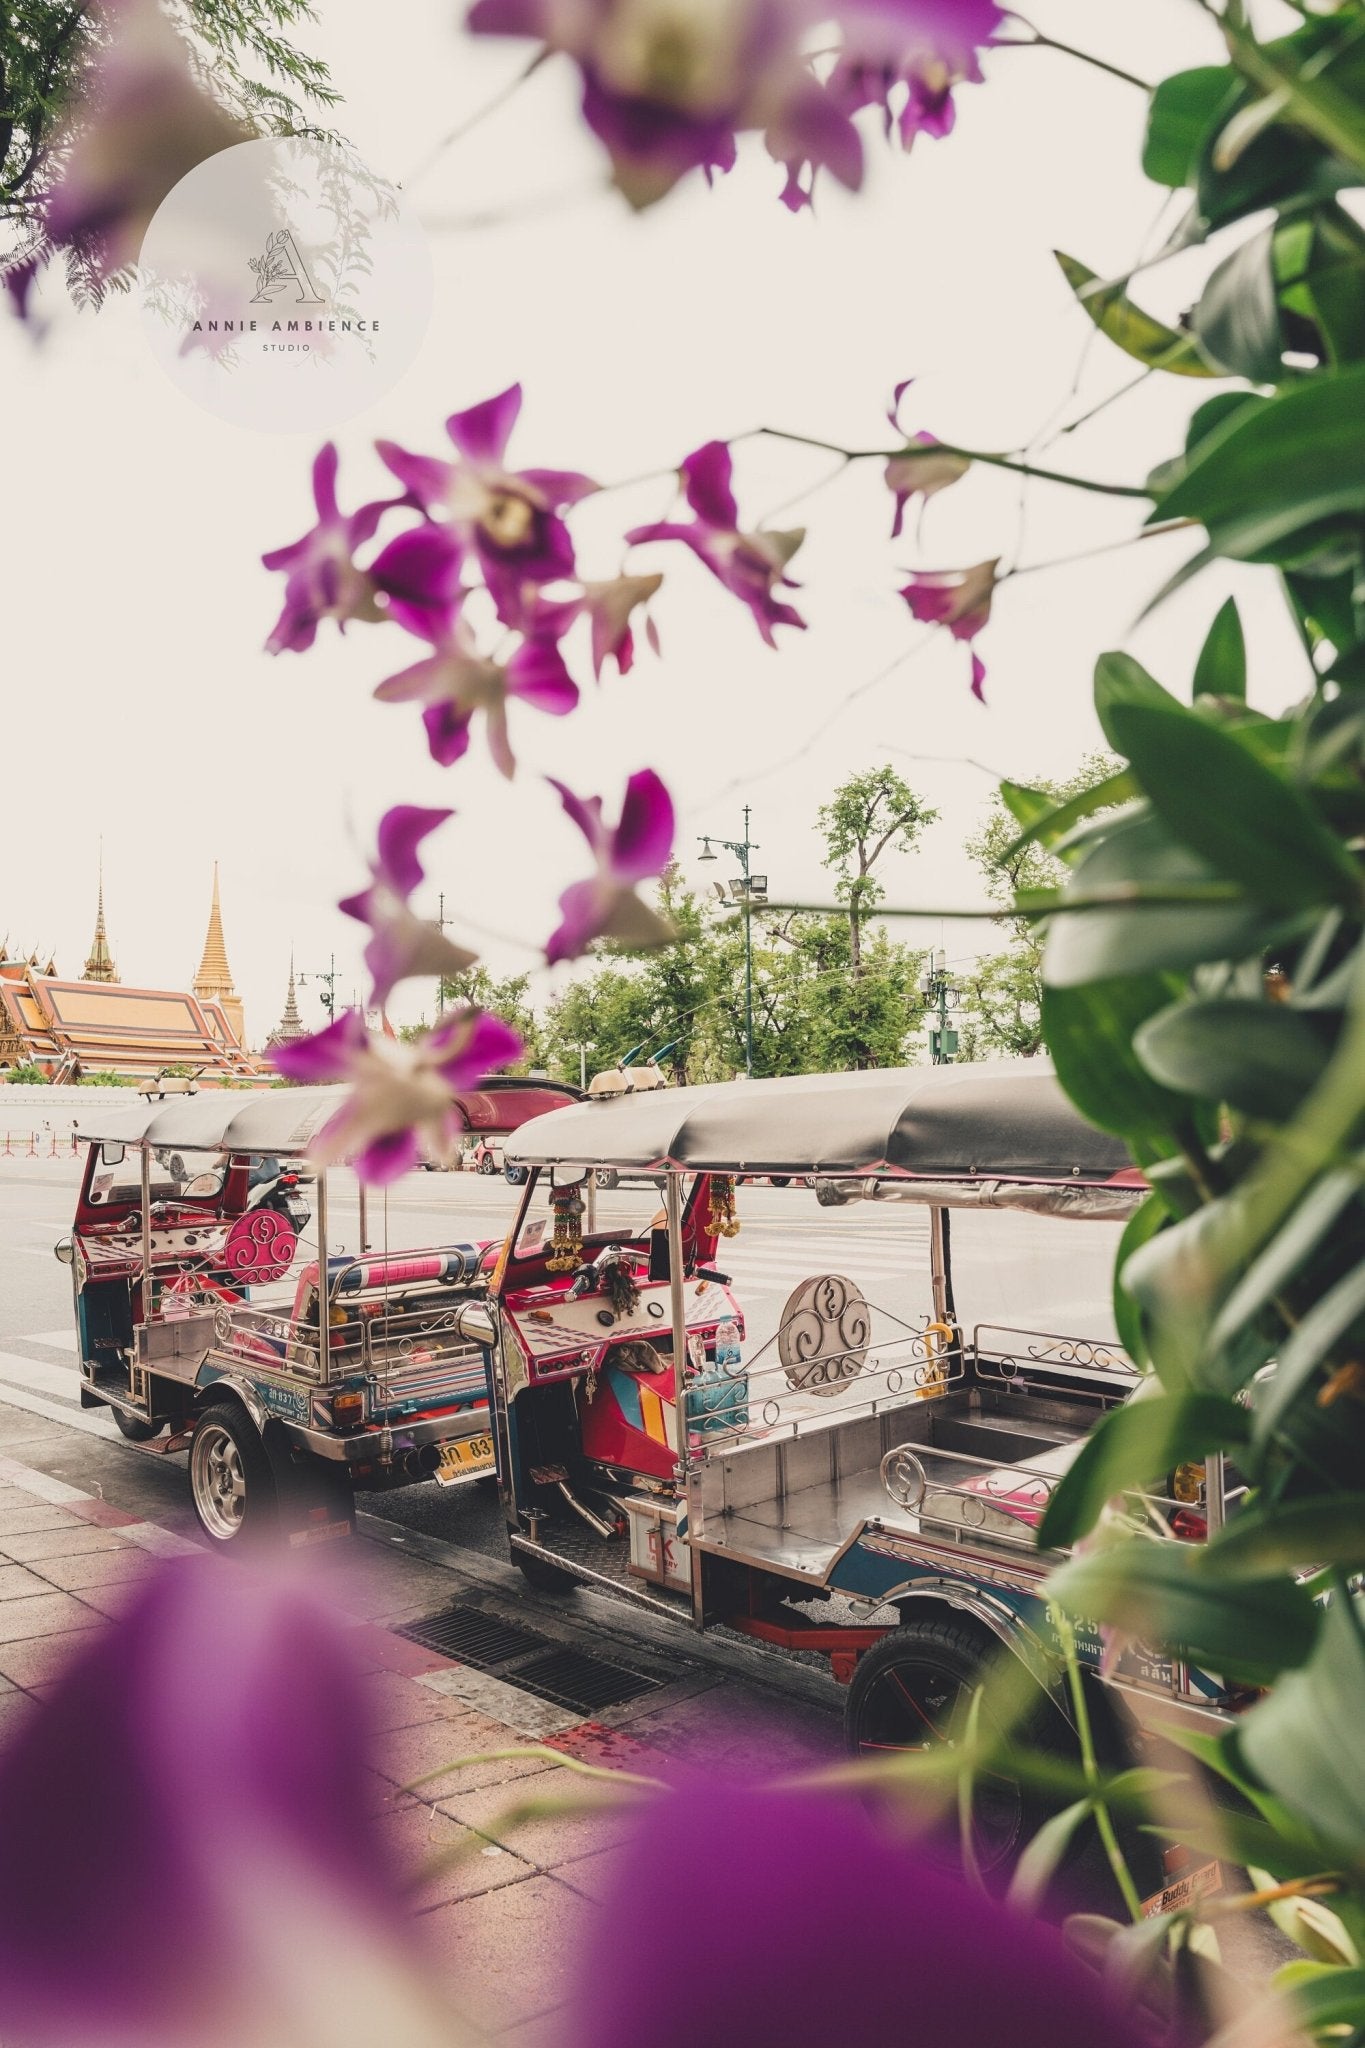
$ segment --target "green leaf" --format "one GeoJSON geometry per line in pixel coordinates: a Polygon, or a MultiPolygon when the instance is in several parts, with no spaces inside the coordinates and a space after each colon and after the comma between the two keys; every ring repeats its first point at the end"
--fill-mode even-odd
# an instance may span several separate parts
{"type": "Polygon", "coordinates": [[[999,857],[1002,866],[1033,841],[1052,848],[1075,825],[1101,811],[1127,802],[1140,793],[1131,770],[1121,770],[1059,805],[1044,794],[1005,781],[1001,785],[1002,798],[1018,822],[1025,828],[999,857]]]}
{"type": "Polygon", "coordinates": [[[1295,1981],[1279,1985],[1299,2023],[1312,2031],[1332,2027],[1358,2027],[1365,2023],[1365,1969],[1317,1965],[1311,1978],[1304,1974],[1295,1981]]]}
{"type": "Polygon", "coordinates": [[[1283,1122],[1293,1115],[1326,1066],[1329,1051],[1311,1025],[1299,1014],[1282,1004],[1230,998],[1203,998],[1167,1007],[1136,1028],[1135,1051],[1143,1067],[1163,1087],[1227,1106],[1254,1118],[1283,1122]]]}
{"type": "MultiPolygon", "coordinates": [[[[1178,1844],[1185,1849],[1207,1856],[1223,1858],[1245,1867],[1255,1864],[1271,1870],[1280,1881],[1318,1875],[1331,1868],[1335,1858],[1327,1848],[1306,1833],[1285,1834],[1262,1820],[1223,1805],[1201,1811],[1192,1803],[1180,1826],[1150,1825],[1143,1832],[1178,1844]]],[[[1180,1731],[1172,1730],[1172,1739],[1179,1740],[1180,1731]]]]}
{"type": "Polygon", "coordinates": [[[1115,1258],[1113,1293],[1115,1322],[1120,1342],[1130,1358],[1140,1366],[1148,1363],[1147,1345],[1141,1310],[1123,1284],[1123,1270],[1128,1257],[1165,1227],[1171,1220],[1169,1209],[1158,1193],[1154,1192],[1147,1196],[1125,1225],[1115,1258]]]}
{"type": "Polygon", "coordinates": [[[1049,1595],[1070,1611],[1186,1655],[1209,1669],[1256,1684],[1267,1684],[1281,1672],[1304,1662],[1312,1652],[1319,1618],[1306,1593],[1282,1577],[1222,1582],[1202,1570],[1201,1547],[1172,1541],[1131,1538],[1067,1562],[1049,1581],[1049,1595]]]}
{"type": "Polygon", "coordinates": [[[1169,1005],[1173,984],[1168,977],[1152,975],[1092,982],[1066,988],[1043,986],[1041,1032],[1063,1087],[1084,1116],[1102,1129],[1133,1139],[1155,1140],[1166,1150],[1176,1149],[1175,1135],[1188,1120],[1188,1103],[1155,1083],[1134,1052],[1134,1033],[1145,1020],[1169,1005]]]}
{"type": "Polygon", "coordinates": [[[1189,69],[1162,80],[1152,94],[1141,166],[1150,180],[1174,188],[1194,185],[1204,143],[1223,109],[1238,96],[1238,81],[1229,65],[1189,69]]]}
{"type": "Polygon", "coordinates": [[[1245,1510],[1209,1544],[1206,1554],[1209,1569],[1231,1577],[1258,1576],[1276,1570],[1337,1566],[1352,1572],[1365,1569],[1365,1503],[1359,1493],[1345,1493],[1284,1502],[1261,1500],[1245,1510]]]}
{"type": "Polygon", "coordinates": [[[1086,1796],[1049,1817],[1031,1839],[1016,1864],[1007,1895],[1007,1904],[1020,1911],[1031,1914],[1039,1910],[1048,1888],[1078,1829],[1093,1809],[1091,1800],[1086,1796]]]}
{"type": "Polygon", "coordinates": [[[1275,1435],[1292,1405],[1315,1380],[1327,1355],[1365,1313],[1365,1261],[1361,1262],[1313,1303],[1281,1348],[1272,1379],[1257,1389],[1253,1435],[1255,1443],[1263,1444],[1275,1435]]]}
{"type": "Polygon", "coordinates": [[[1268,906],[1344,901],[1356,907],[1361,903],[1361,877],[1349,854],[1296,788],[1231,734],[1189,711],[1165,693],[1145,699],[1132,688],[1130,660],[1120,675],[1111,656],[1102,656],[1096,670],[1096,707],[1107,738],[1129,758],[1152,804],[1179,841],[1268,906]]]}
{"type": "Polygon", "coordinates": [[[1112,712],[1117,706],[1136,705],[1161,710],[1178,709],[1178,702],[1135,658],[1120,650],[1111,650],[1099,655],[1094,674],[1094,701],[1097,718],[1111,747],[1118,749],[1120,743],[1111,721],[1112,712]]]}
{"type": "Polygon", "coordinates": [[[1213,870],[1173,837],[1162,820],[1143,810],[1120,815],[1069,875],[1061,893],[1063,900],[1117,887],[1131,893],[1132,901],[1109,908],[1080,910],[1052,919],[1048,929],[1044,971],[1047,984],[1064,987],[1158,970],[1183,968],[1205,960],[1237,959],[1260,954],[1275,934],[1260,906],[1235,899],[1226,904],[1143,906],[1142,891],[1215,882],[1213,870]]]}
{"type": "Polygon", "coordinates": [[[1240,1752],[1258,1778],[1329,1843],[1338,1843],[1349,1862],[1358,1861],[1365,1836],[1365,1748],[1354,1736],[1365,1691],[1365,1654],[1356,1604],[1336,1595],[1329,1603],[1316,1651],[1302,1669],[1288,1672],[1271,1695],[1251,1710],[1239,1725],[1240,1752]]]}
{"type": "Polygon", "coordinates": [[[1226,374],[1217,361],[1210,360],[1194,336],[1169,327],[1142,310],[1127,296],[1121,283],[1103,283],[1094,272],[1062,251],[1052,252],[1077,299],[1096,327],[1127,355],[1149,367],[1175,374],[1208,378],[1226,374]]]}
{"type": "Polygon", "coordinates": [[[1210,1348],[1219,1348],[1256,1316],[1305,1264],[1348,1203],[1360,1190],[1358,1175],[1345,1169],[1324,1174],[1295,1204],[1283,1226],[1248,1267],[1223,1304],[1209,1334],[1210,1348]]]}
{"type": "Polygon", "coordinates": [[[1236,600],[1230,597],[1226,600],[1213,621],[1198,658],[1193,685],[1193,697],[1212,696],[1246,700],[1246,656],[1244,635],[1236,600]]]}
{"type": "Polygon", "coordinates": [[[1295,558],[1289,544],[1311,527],[1337,513],[1358,514],[1365,506],[1365,365],[1305,380],[1244,414],[1240,409],[1197,447],[1180,479],[1159,499],[1152,521],[1186,516],[1204,523],[1216,552],[1242,560],[1295,558]]]}
{"type": "Polygon", "coordinates": [[[1254,383],[1276,383],[1283,374],[1279,300],[1273,264],[1273,227],[1268,227],[1237,248],[1216,268],[1208,280],[1193,314],[1194,332],[1210,359],[1254,383]]]}
{"type": "Polygon", "coordinates": [[[1222,27],[1237,66],[1261,90],[1283,94],[1288,119],[1357,171],[1365,169],[1365,115],[1352,91],[1338,82],[1332,62],[1322,66],[1301,61],[1317,38],[1317,24],[1309,31],[1274,44],[1260,44],[1234,21],[1225,20],[1222,27]]]}
{"type": "Polygon", "coordinates": [[[1049,1499],[1038,1535],[1040,1548],[1065,1548],[1075,1543],[1094,1525],[1108,1501],[1125,1491],[1146,1489],[1182,1462],[1201,1460],[1211,1452],[1245,1442],[1249,1423],[1244,1410],[1222,1397],[1196,1392],[1166,1393],[1148,1387],[1124,1405],[1112,1410],[1094,1427],[1049,1499]]]}
{"type": "MultiPolygon", "coordinates": [[[[1314,218],[1311,245],[1298,290],[1302,295],[1302,310],[1316,322],[1333,365],[1340,367],[1365,359],[1365,232],[1339,205],[1332,203],[1321,207],[1314,218]]],[[[1282,293],[1286,305],[1299,304],[1296,291],[1282,293]]]]}

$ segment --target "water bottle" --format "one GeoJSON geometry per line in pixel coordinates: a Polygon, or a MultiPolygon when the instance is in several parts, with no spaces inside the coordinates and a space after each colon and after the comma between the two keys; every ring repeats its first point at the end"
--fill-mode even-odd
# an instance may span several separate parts
{"type": "Polygon", "coordinates": [[[717,1324],[715,1342],[715,1363],[718,1370],[725,1372],[737,1367],[741,1360],[741,1353],[737,1323],[732,1317],[726,1317],[717,1324]]]}

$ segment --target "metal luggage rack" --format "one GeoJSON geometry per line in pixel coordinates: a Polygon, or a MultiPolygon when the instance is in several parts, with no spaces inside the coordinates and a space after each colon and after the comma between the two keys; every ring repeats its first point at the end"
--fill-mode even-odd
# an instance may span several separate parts
{"type": "Polygon", "coordinates": [[[1095,1383],[1098,1374],[1121,1379],[1125,1391],[1143,1376],[1119,1344],[1105,1340],[1085,1339],[1005,1326],[978,1324],[972,1329],[971,1348],[977,1381],[1010,1387],[1027,1381],[1032,1373],[1041,1372],[1068,1383],[1068,1396],[1094,1402],[1113,1397],[1095,1383]]]}
{"type": "Polygon", "coordinates": [[[870,1416],[937,1396],[966,1378],[962,1347],[947,1341],[944,1327],[927,1317],[917,1326],[858,1297],[838,1326],[837,1343],[802,1354],[803,1311],[788,1319],[749,1360],[708,1368],[700,1386],[690,1381],[681,1407],[689,1437],[703,1457],[727,1452],[745,1443],[811,1434],[860,1416],[870,1416]],[[703,1389],[715,1393],[718,1378],[734,1383],[735,1399],[728,1409],[702,1406],[703,1389]],[[830,1404],[822,1409],[805,1406],[811,1401],[830,1404]],[[836,1399],[856,1389],[857,1399],[836,1399]]]}

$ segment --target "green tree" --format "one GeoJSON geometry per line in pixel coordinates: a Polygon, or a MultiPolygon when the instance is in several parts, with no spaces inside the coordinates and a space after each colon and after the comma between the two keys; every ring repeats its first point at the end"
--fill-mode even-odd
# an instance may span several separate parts
{"type": "Polygon", "coordinates": [[[912,852],[924,827],[939,816],[891,767],[884,765],[849,778],[817,812],[817,824],[826,841],[825,866],[839,873],[836,895],[848,904],[849,956],[851,972],[856,978],[863,970],[862,932],[870,911],[886,894],[872,871],[889,851],[912,852]]]}
{"type": "MultiPolygon", "coordinates": [[[[8,247],[0,247],[0,258],[42,245],[41,211],[64,115],[78,97],[104,32],[98,10],[85,0],[18,0],[18,6],[0,13],[0,221],[8,247]]],[[[316,127],[315,114],[339,103],[326,64],[297,47],[289,36],[317,19],[311,0],[188,0],[168,17],[184,37],[197,75],[223,106],[254,134],[288,134],[316,127]]],[[[97,301],[102,292],[94,268],[81,251],[69,251],[68,276],[77,295],[97,301]]]]}
{"type": "MultiPolygon", "coordinates": [[[[1008,949],[982,957],[961,979],[964,1004],[958,1059],[975,1059],[996,1056],[1032,1057],[1042,1050],[1043,938],[1033,921],[1008,915],[1003,908],[999,922],[1009,935],[1008,949]]],[[[982,872],[988,896],[1005,907],[1021,892],[1056,888],[1065,874],[1064,862],[1035,839],[1019,846],[1020,825],[997,789],[974,834],[964,842],[966,852],[982,872]]],[[[1060,779],[1034,778],[1027,787],[1058,806],[1103,781],[1122,766],[1114,756],[1099,752],[1086,755],[1072,776],[1060,779]]]]}

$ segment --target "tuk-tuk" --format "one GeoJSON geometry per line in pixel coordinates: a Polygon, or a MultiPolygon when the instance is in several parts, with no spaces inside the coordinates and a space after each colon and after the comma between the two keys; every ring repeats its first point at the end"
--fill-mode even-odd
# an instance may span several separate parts
{"type": "MultiPolygon", "coordinates": [[[[1044,1505],[1093,1422],[1142,1383],[1113,1326],[1111,1277],[1118,1235],[1146,1188],[1120,1143],[1083,1122],[1042,1059],[728,1083],[573,1105],[525,1124],[507,1144],[507,1158],[530,1169],[517,1218],[491,1277],[489,1300],[460,1313],[492,1358],[492,1423],[512,1557],[537,1587],[605,1582],[700,1628],[723,1627],[789,1651],[823,1653],[847,1686],[847,1742],[861,1755],[922,1747],[1004,1644],[1029,1670],[1050,1713],[1070,1714],[1041,1587],[1058,1559],[1035,1545],[1044,1505]],[[724,1268],[748,1179],[800,1189],[812,1181],[841,1200],[915,1204],[929,1218],[915,1313],[894,1312],[856,1277],[857,1235],[840,1229],[838,1258],[815,1261],[764,1343],[746,1342],[744,1303],[724,1268]],[[638,1232],[596,1228],[593,1191],[604,1168],[620,1178],[662,1175],[664,1197],[646,1187],[638,1232]]],[[[1104,1667],[1103,1684],[1137,1722],[1220,1726],[1236,1697],[1221,1680],[1147,1644],[1132,1643],[1104,1667]]],[[[1217,1457],[1171,1476],[1168,1495],[1133,1501],[1132,1509],[1170,1540],[1198,1540],[1221,1523],[1237,1490],[1217,1457]]],[[[978,1845],[983,1862],[1011,1855],[1025,1818],[1016,1787],[978,1845]]],[[[1080,1642],[1081,1659],[1098,1673],[1101,1647],[1097,1635],[1080,1642]]]]}
{"type": "MultiPolygon", "coordinates": [[[[222,1545],[278,1526],[293,1544],[329,1541],[353,1531],[355,1494],[431,1479],[448,1487],[468,1484],[494,1471],[484,1350],[458,1331],[455,1309],[485,1293],[498,1246],[471,1242],[397,1251],[370,1241],[371,1210],[360,1186],[357,1240],[348,1248],[335,1241],[329,1222],[328,1174],[288,1188],[278,1205],[261,1201],[262,1182],[294,1182],[312,1137],[335,1112],[347,1091],[334,1087],[179,1093],[128,1108],[98,1109],[77,1128],[88,1149],[73,1231],[55,1249],[72,1270],[83,1406],[108,1406],[124,1435],[163,1454],[188,1449],[192,1502],[207,1537],[222,1545]]],[[[576,1100],[578,1090],[541,1081],[501,1078],[459,1095],[453,1107],[469,1132],[506,1134],[525,1119],[576,1100]]]]}

